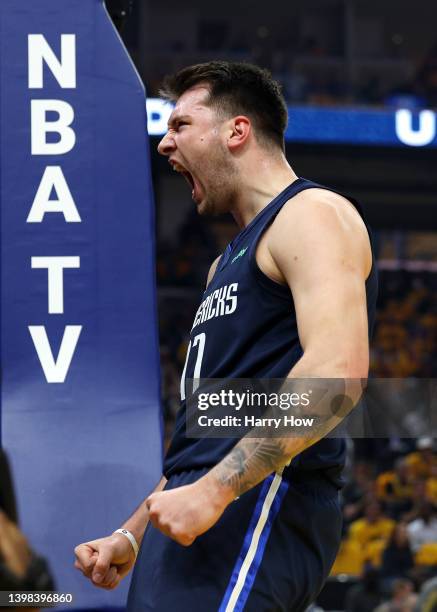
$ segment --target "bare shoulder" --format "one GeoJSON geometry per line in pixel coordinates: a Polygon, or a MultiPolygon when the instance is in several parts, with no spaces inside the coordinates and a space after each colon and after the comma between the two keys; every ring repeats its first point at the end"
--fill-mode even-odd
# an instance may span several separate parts
{"type": "Polygon", "coordinates": [[[266,246],[275,262],[282,268],[285,260],[291,258],[302,261],[308,257],[310,262],[316,257],[320,260],[326,258],[330,253],[347,254],[347,258],[358,262],[366,277],[371,270],[372,258],[369,235],[364,222],[360,214],[352,203],[344,197],[328,190],[315,188],[302,191],[286,203],[279,212],[268,233],[266,246]]]}
{"type": "Polygon", "coordinates": [[[214,275],[219,262],[222,255],[220,254],[213,262],[210,267],[207,278],[206,286],[207,288],[212,279],[214,275]]]}
{"type": "Polygon", "coordinates": [[[360,214],[352,202],[340,195],[326,189],[316,188],[313,188],[302,191],[286,203],[278,214],[276,226],[281,226],[282,224],[297,223],[307,224],[309,222],[323,228],[328,229],[337,225],[363,235],[363,238],[368,239],[368,234],[363,220],[360,214]]]}

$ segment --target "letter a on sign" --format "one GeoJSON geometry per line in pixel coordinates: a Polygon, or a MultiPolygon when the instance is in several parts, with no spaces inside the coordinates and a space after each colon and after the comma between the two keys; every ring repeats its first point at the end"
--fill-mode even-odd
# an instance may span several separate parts
{"type": "Polygon", "coordinates": [[[52,212],[62,212],[66,222],[82,222],[66,180],[60,166],[48,166],[45,170],[33,202],[31,209],[27,218],[27,223],[39,223],[43,221],[45,213],[52,212]],[[50,199],[53,189],[56,191],[57,199],[50,199]]]}

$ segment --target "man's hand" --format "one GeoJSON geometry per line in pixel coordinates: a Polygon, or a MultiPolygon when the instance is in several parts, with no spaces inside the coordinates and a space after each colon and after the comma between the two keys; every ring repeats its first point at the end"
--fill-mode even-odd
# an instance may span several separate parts
{"type": "Polygon", "coordinates": [[[182,486],[178,488],[151,494],[146,501],[149,512],[149,519],[154,527],[183,546],[190,546],[197,537],[211,528],[219,519],[228,505],[235,497],[226,494],[224,489],[220,490],[212,480],[206,476],[192,484],[182,486]]]}
{"type": "MultiPolygon", "coordinates": [[[[75,566],[96,586],[107,589],[114,589],[132,568],[135,562],[135,554],[129,539],[119,533],[114,533],[110,536],[81,544],[75,548],[76,561],[75,566]]],[[[149,520],[146,500],[144,500],[122,527],[130,531],[139,545],[142,540],[144,532],[149,520]]],[[[163,476],[154,491],[159,491],[166,485],[167,479],[163,476]]]]}
{"type": "Polygon", "coordinates": [[[78,569],[96,586],[109,590],[114,589],[129,572],[135,563],[135,555],[131,543],[126,537],[121,534],[113,534],[110,536],[81,544],[75,548],[76,561],[74,565],[78,569]]]}

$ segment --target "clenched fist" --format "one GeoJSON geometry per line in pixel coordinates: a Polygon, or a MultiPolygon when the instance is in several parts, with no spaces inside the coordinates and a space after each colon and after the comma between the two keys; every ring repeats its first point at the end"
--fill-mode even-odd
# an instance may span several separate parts
{"type": "Polygon", "coordinates": [[[174,489],[153,493],[147,498],[146,502],[149,513],[149,519],[154,527],[183,546],[190,546],[198,536],[204,533],[217,522],[232,499],[224,496],[222,492],[217,490],[205,477],[196,482],[174,489]]]}
{"type": "Polygon", "coordinates": [[[95,585],[108,590],[114,589],[129,572],[135,563],[135,555],[130,541],[124,536],[120,534],[115,533],[110,536],[91,541],[81,544],[75,548],[76,561],[74,565],[78,569],[95,585]]]}

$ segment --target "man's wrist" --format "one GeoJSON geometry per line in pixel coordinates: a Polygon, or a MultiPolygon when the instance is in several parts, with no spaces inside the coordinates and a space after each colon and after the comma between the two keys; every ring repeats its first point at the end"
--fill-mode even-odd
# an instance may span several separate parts
{"type": "Polygon", "coordinates": [[[114,534],[118,533],[122,535],[130,542],[132,548],[136,558],[138,554],[139,550],[139,546],[137,541],[134,535],[128,530],[124,528],[118,528],[114,533],[114,534]]]}
{"type": "MultiPolygon", "coordinates": [[[[141,527],[138,527],[133,525],[129,525],[129,523],[125,524],[123,524],[120,529],[125,530],[127,530],[132,534],[136,541],[138,546],[140,546],[144,535],[145,529],[141,527]]],[[[117,531],[114,531],[114,534],[117,534],[118,529],[117,531]]],[[[126,538],[123,534],[119,534],[122,535],[126,538]]]]}
{"type": "Polygon", "coordinates": [[[229,504],[235,500],[236,496],[234,491],[231,486],[220,481],[216,473],[214,468],[194,484],[202,489],[202,493],[209,499],[207,500],[219,509],[224,510],[229,504]]]}

